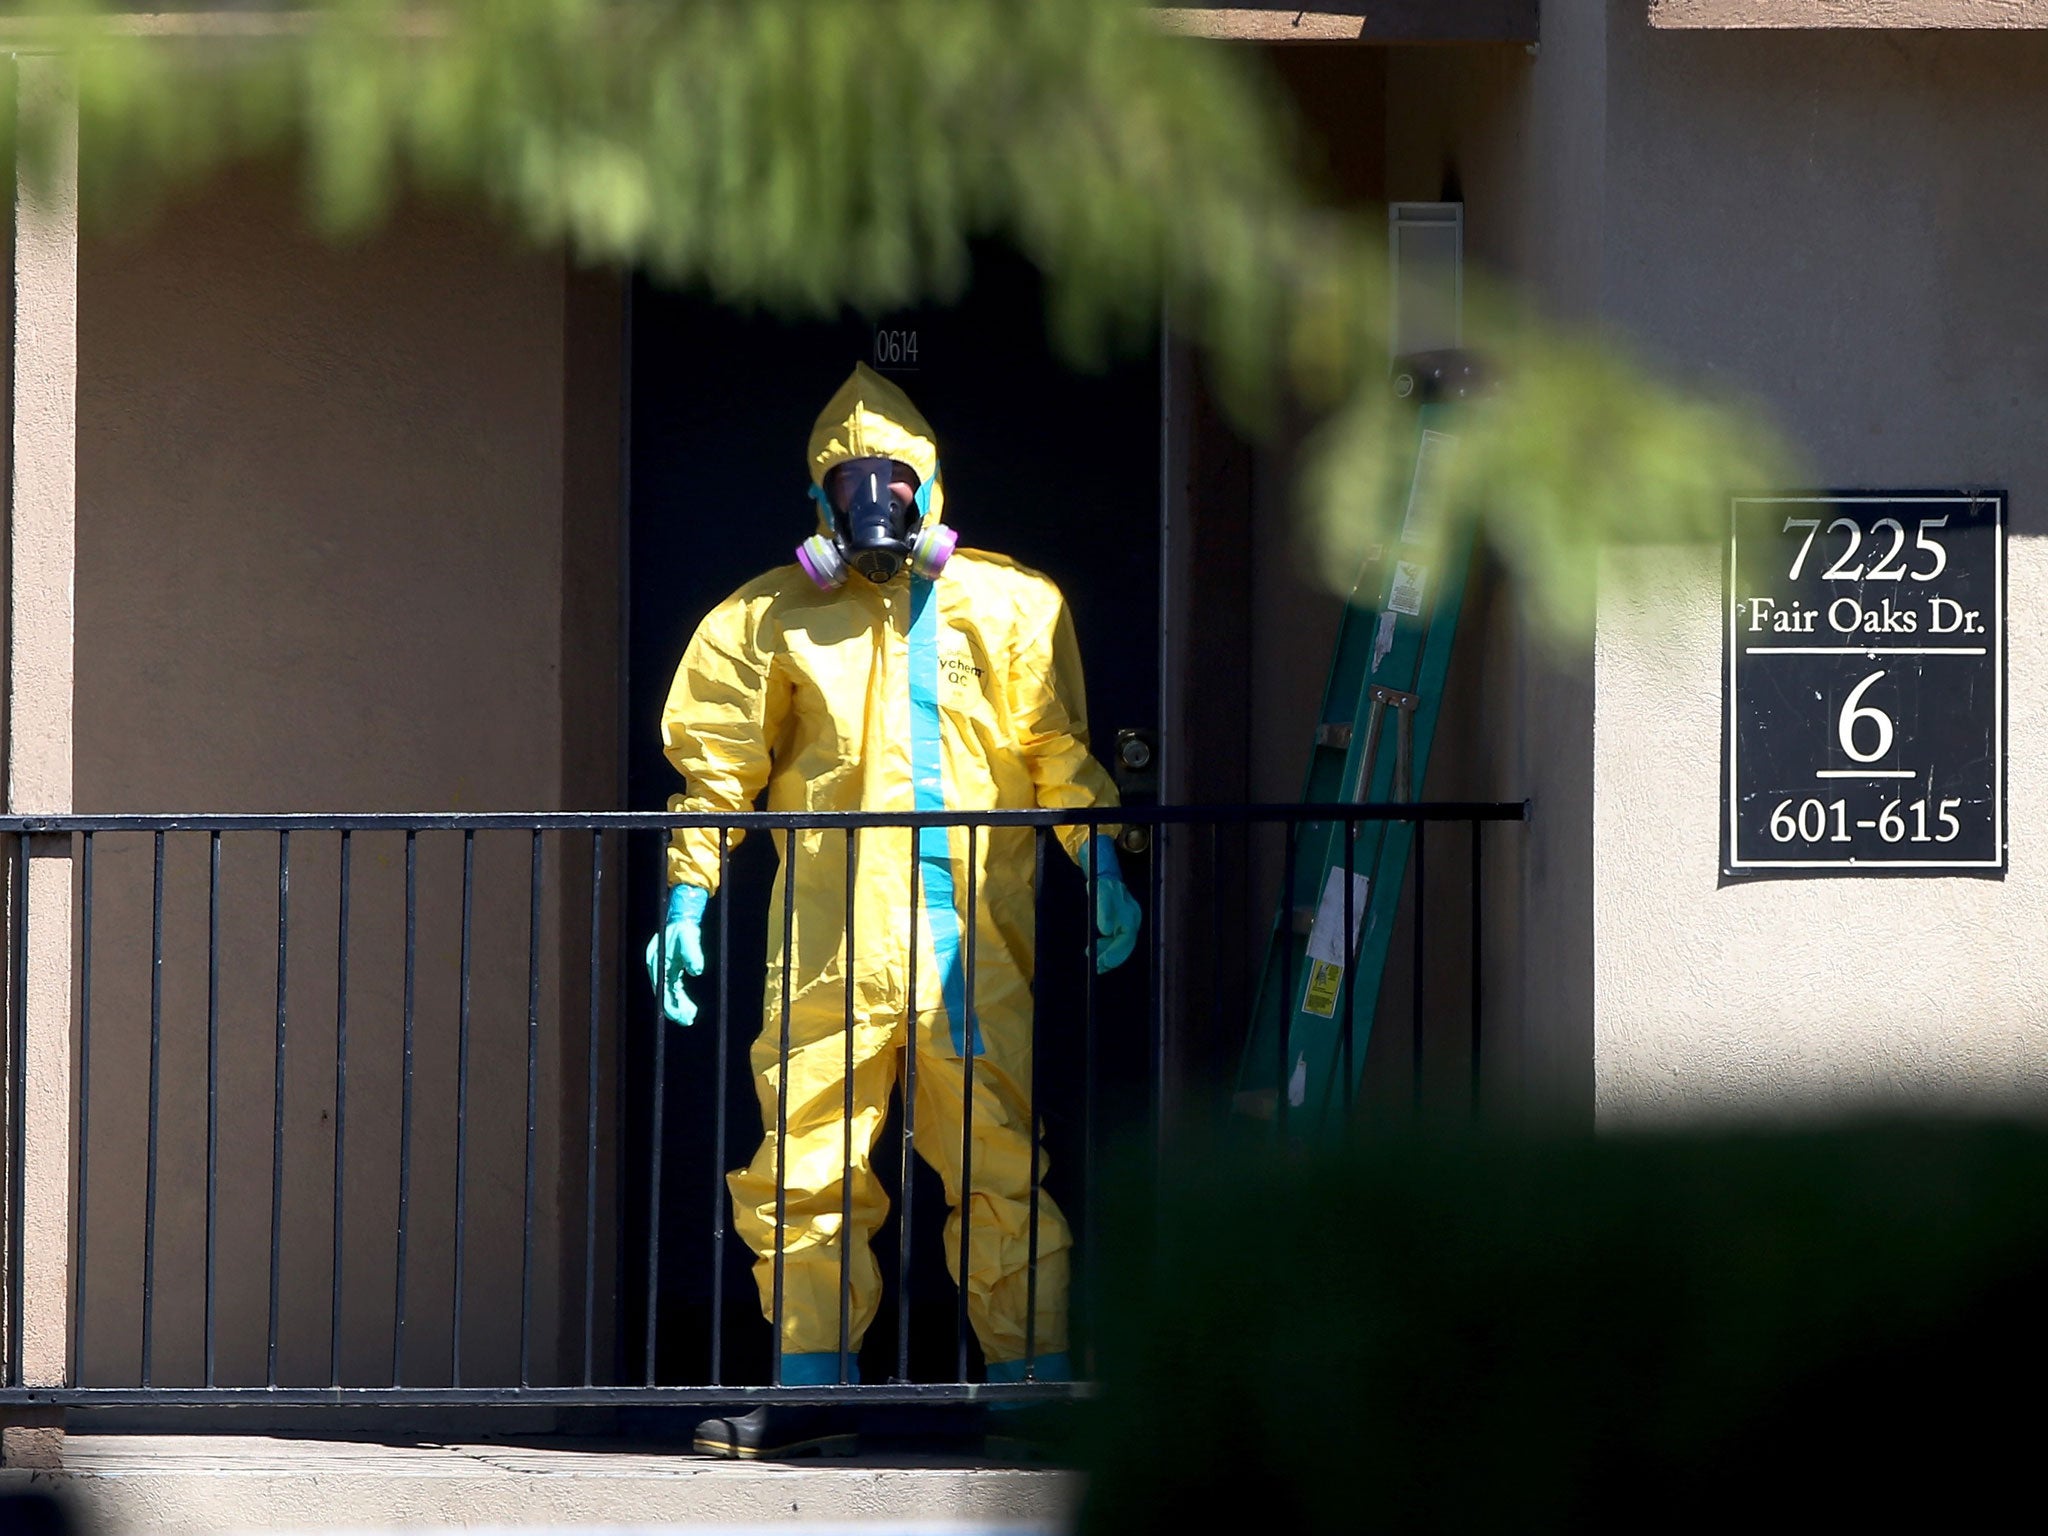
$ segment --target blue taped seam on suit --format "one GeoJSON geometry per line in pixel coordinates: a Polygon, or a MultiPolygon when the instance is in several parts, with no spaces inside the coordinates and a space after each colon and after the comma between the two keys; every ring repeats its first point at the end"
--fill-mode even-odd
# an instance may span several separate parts
{"type": "MultiPolygon", "coordinates": [[[[912,764],[915,810],[936,811],[947,809],[944,789],[938,693],[937,620],[931,581],[913,576],[911,621],[908,634],[912,764]]],[[[955,900],[949,829],[929,826],[918,830],[918,848],[925,909],[955,1051],[965,1055],[968,1009],[961,959],[961,931],[955,900]]],[[[977,1024],[973,1032],[973,1055],[984,1054],[977,1024]]]]}

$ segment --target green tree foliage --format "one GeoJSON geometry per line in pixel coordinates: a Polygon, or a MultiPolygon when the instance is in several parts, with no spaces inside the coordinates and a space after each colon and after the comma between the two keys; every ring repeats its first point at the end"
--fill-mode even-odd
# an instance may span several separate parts
{"type": "Polygon", "coordinates": [[[2034,1379],[2044,1352],[2037,1302],[2048,1273],[2048,1139],[2037,1126],[1864,1120],[1820,1130],[1454,1137],[1428,1128],[1307,1149],[1252,1137],[1177,1148],[1152,1179],[1135,1156],[1106,1185],[1095,1402],[1069,1447],[1088,1475],[1077,1531],[1135,1536],[1242,1527],[1323,1536],[1377,1532],[1637,1532],[1719,1533],[1759,1524],[1802,1531],[1995,1526],[2034,1483],[2038,1421],[2002,1395],[2007,1383],[2034,1379]]]}
{"type": "MultiPolygon", "coordinates": [[[[336,237],[364,233],[410,191],[479,196],[533,239],[790,315],[885,311],[956,294],[969,280],[970,243],[989,236],[1013,243],[1047,274],[1055,341],[1081,367],[1149,337],[1164,306],[1176,331],[1198,346],[1231,411],[1254,431],[1302,410],[1321,422],[1302,481],[1341,581],[1381,530],[1410,442],[1386,383],[1388,308],[1383,226],[1320,210],[1299,183],[1292,123],[1271,85],[1228,47],[1167,36],[1140,5],[1080,0],[341,0],[310,7],[215,0],[138,19],[110,0],[32,0],[35,15],[0,27],[74,55],[88,209],[130,212],[172,184],[239,155],[293,153],[305,167],[310,217],[336,237]]],[[[1686,539],[1719,534],[1728,487],[1776,478],[1773,438],[1743,411],[1653,379],[1606,346],[1551,328],[1497,297],[1474,304],[1473,340],[1492,356],[1507,386],[1471,420],[1443,495],[1457,512],[1476,517],[1541,614],[1561,625],[1587,619],[1597,544],[1612,537],[1686,539]]],[[[48,149],[31,130],[21,146],[33,165],[48,149]]]]}

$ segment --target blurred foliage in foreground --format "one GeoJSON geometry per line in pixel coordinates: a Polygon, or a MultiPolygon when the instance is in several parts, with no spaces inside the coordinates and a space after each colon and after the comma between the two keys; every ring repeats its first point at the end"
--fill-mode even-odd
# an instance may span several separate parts
{"type": "Polygon", "coordinates": [[[1177,1157],[1163,1190],[1129,1184],[1108,1233],[1100,1385],[1078,1449],[1089,1476],[1083,1533],[1251,1529],[1308,1533],[1826,1529],[1983,1526],[2032,1493],[2040,1420],[2027,1404],[2048,1360],[2048,1135],[2036,1129],[1921,1123],[1797,1133],[1623,1136],[1542,1142],[1362,1142],[1344,1151],[1286,1158],[1264,1150],[1177,1157]]]}
{"type": "MultiPolygon", "coordinates": [[[[293,152],[306,165],[312,217],[337,236],[365,231],[409,191],[477,193],[537,241],[562,243],[583,260],[635,263],[663,281],[705,284],[721,301],[803,315],[885,311],[957,293],[968,280],[969,241],[990,235],[1013,243],[1048,274],[1055,343],[1080,367],[1150,337],[1164,303],[1239,421],[1254,430],[1299,411],[1321,422],[1302,481],[1337,585],[1378,538],[1412,441],[1385,384],[1389,313],[1384,224],[1320,211],[1297,181],[1294,132],[1276,92],[1240,51],[1166,35],[1140,5],[1090,0],[337,0],[321,5],[29,0],[0,31],[75,53],[88,209],[131,213],[170,185],[232,157],[293,152]]],[[[1483,300],[1468,331],[1510,386],[1470,419],[1444,497],[1475,517],[1542,617],[1559,626],[1586,623],[1600,541],[1720,538],[1729,489],[1785,479],[1775,439],[1744,410],[1653,379],[1606,347],[1483,300]]],[[[27,113],[30,164],[48,152],[27,113]]]]}

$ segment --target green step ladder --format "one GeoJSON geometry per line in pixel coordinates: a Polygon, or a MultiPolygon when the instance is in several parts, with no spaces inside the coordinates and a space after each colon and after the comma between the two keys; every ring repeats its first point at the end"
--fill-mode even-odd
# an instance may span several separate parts
{"type": "MultiPolygon", "coordinates": [[[[1425,776],[1470,563],[1472,536],[1468,522],[1445,538],[1433,538],[1425,522],[1437,504],[1433,492],[1448,455],[1455,452],[1457,403],[1477,393],[1481,381],[1469,354],[1447,350],[1401,359],[1392,374],[1396,393],[1416,405],[1416,443],[1396,542],[1367,556],[1342,615],[1303,792],[1304,805],[1382,804],[1415,800],[1425,776]]],[[[1348,823],[1335,819],[1300,822],[1286,860],[1282,899],[1270,933],[1235,1101],[1238,1112],[1278,1122],[1288,1133],[1313,1137],[1342,1124],[1360,1078],[1402,895],[1414,824],[1382,820],[1348,823]]]]}

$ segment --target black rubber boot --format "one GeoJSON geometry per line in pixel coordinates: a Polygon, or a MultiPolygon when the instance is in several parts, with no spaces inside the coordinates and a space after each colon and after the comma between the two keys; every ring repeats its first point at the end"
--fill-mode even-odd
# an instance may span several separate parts
{"type": "Polygon", "coordinates": [[[701,1422],[695,1430],[692,1449],[701,1454],[729,1459],[775,1459],[808,1455],[852,1455],[858,1438],[854,1421],[845,1409],[806,1406],[764,1407],[740,1415],[714,1417],[701,1422]]]}

